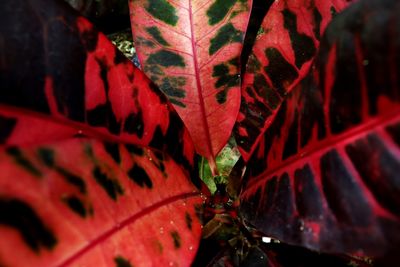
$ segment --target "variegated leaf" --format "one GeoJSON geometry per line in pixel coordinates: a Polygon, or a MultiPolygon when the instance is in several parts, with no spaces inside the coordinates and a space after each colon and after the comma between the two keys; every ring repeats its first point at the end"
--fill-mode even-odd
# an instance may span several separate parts
{"type": "Polygon", "coordinates": [[[212,0],[208,1],[188,0],[148,0],[144,1],[134,0],[130,2],[132,28],[137,51],[145,73],[154,81],[167,96],[188,128],[198,153],[208,158],[215,170],[214,157],[228,141],[240,105],[240,93],[239,60],[244,34],[248,19],[250,0],[212,0]]]}

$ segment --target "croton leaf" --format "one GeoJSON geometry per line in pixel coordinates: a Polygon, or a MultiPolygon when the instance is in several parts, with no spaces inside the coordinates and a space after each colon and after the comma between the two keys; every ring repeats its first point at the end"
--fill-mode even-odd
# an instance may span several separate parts
{"type": "Polygon", "coordinates": [[[260,244],[249,248],[243,260],[239,263],[235,262],[235,255],[231,255],[236,252],[232,252],[227,250],[221,252],[208,266],[211,267],[232,267],[236,266],[245,267],[317,267],[323,266],[330,267],[347,267],[351,266],[364,267],[369,267],[373,266],[367,262],[369,261],[347,255],[336,255],[324,254],[306,249],[302,247],[291,246],[283,243],[270,243],[268,244],[260,244]]]}
{"type": "Polygon", "coordinates": [[[258,32],[254,46],[249,56],[241,90],[242,102],[234,131],[240,151],[246,162],[254,150],[262,135],[271,123],[279,107],[286,96],[307,74],[319,46],[320,37],[333,16],[347,5],[348,0],[285,0],[274,2],[265,17],[258,32]]]}
{"type": "Polygon", "coordinates": [[[165,154],[138,147],[83,138],[73,138],[51,143],[28,146],[13,146],[0,149],[0,266],[7,266],[189,266],[195,254],[201,234],[201,226],[198,215],[201,210],[202,199],[178,164],[165,154]]]}
{"type": "Polygon", "coordinates": [[[241,212],[245,219],[267,235],[286,242],[328,252],[363,254],[369,256],[382,256],[385,252],[398,250],[400,239],[400,113],[399,67],[400,42],[398,37],[400,33],[400,3],[395,0],[360,0],[336,17],[326,31],[314,72],[294,89],[280,108],[276,117],[264,135],[248,164],[241,194],[241,212]]]}
{"type": "Polygon", "coordinates": [[[145,72],[160,88],[167,95],[188,128],[198,153],[207,158],[215,168],[214,158],[227,142],[230,136],[240,106],[240,93],[239,58],[243,39],[248,20],[250,0],[177,1],[169,0],[148,0],[142,1],[135,0],[130,1],[132,28],[138,55],[145,72]]]}
{"type": "Polygon", "coordinates": [[[77,134],[105,138],[111,140],[153,147],[160,149],[166,148],[175,159],[189,169],[194,167],[194,148],[189,135],[175,111],[168,105],[165,96],[107,39],[105,35],[99,32],[85,19],[77,15],[75,11],[62,1],[41,0],[29,1],[18,0],[14,1],[2,1],[0,5],[0,81],[1,85],[0,96],[0,124],[3,128],[0,143],[10,144],[35,143],[45,140],[53,140],[77,134]],[[74,128],[67,130],[67,125],[74,128]]]}

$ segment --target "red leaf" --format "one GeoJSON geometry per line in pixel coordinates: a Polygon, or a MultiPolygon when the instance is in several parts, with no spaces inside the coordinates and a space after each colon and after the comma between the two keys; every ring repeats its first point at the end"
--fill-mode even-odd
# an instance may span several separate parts
{"type": "Polygon", "coordinates": [[[400,243],[400,102],[398,57],[400,46],[397,37],[400,30],[399,12],[400,8],[398,1],[360,0],[337,17],[328,29],[313,73],[289,94],[273,122],[266,132],[247,166],[248,171],[241,195],[241,213],[248,221],[266,234],[288,243],[300,245],[327,252],[364,254],[370,256],[381,256],[391,250],[397,251],[400,243]]]}
{"type": "Polygon", "coordinates": [[[131,17],[135,43],[139,57],[146,73],[160,88],[167,95],[188,128],[198,153],[208,158],[215,168],[214,158],[228,141],[240,105],[239,76],[239,57],[242,46],[243,37],[248,18],[248,11],[251,1],[244,0],[186,1],[158,0],[148,0],[146,1],[130,1],[131,17]]]}
{"type": "Polygon", "coordinates": [[[60,142],[26,147],[12,147],[0,150],[0,237],[0,266],[188,266],[196,252],[201,233],[201,226],[196,214],[202,203],[202,199],[177,164],[165,154],[140,148],[96,141],[88,139],[68,139],[60,142]],[[132,265],[117,265],[118,261],[128,262],[132,265]]]}
{"type": "Polygon", "coordinates": [[[333,14],[345,7],[349,0],[285,0],[274,2],[265,17],[258,34],[252,52],[249,57],[242,86],[242,102],[238,118],[234,130],[240,151],[245,161],[249,159],[261,137],[273,120],[279,107],[286,96],[307,74],[319,45],[320,36],[324,31],[333,14]]]}
{"type": "Polygon", "coordinates": [[[108,40],[104,34],[100,33],[85,19],[76,15],[67,4],[44,0],[40,0],[33,4],[14,2],[2,3],[0,13],[0,24],[5,26],[1,29],[0,69],[0,79],[2,87],[0,91],[0,114],[7,114],[8,119],[17,120],[0,139],[0,143],[15,144],[37,143],[75,135],[93,136],[115,141],[168,149],[176,160],[186,164],[187,169],[193,168],[194,147],[188,133],[174,111],[167,105],[167,100],[151,82],[108,40]],[[53,8],[43,9],[48,4],[53,8]],[[12,128],[18,128],[15,133],[12,128]],[[176,140],[182,140],[178,145],[176,140]],[[36,126],[33,130],[32,123],[36,126]]]}
{"type": "Polygon", "coordinates": [[[187,175],[194,168],[194,148],[188,133],[177,115],[167,103],[166,99],[144,75],[137,69],[100,33],[85,19],[78,16],[63,1],[36,0],[32,1],[5,1],[0,6],[0,131],[0,266],[166,266],[189,265],[196,251],[202,228],[197,216],[203,200],[187,175]],[[134,146],[134,144],[159,148],[152,151],[134,146]]]}

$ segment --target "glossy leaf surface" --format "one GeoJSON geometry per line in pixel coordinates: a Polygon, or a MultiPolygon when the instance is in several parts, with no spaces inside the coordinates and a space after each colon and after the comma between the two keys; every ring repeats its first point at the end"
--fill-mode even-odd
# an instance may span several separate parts
{"type": "Polygon", "coordinates": [[[202,199],[187,175],[194,167],[194,149],[189,136],[178,116],[168,104],[164,95],[109,42],[104,35],[96,31],[90,23],[61,1],[33,0],[29,1],[3,1],[0,5],[0,234],[0,266],[175,266],[188,266],[194,256],[201,232],[198,216],[202,199]],[[158,151],[138,147],[133,144],[156,147],[158,151]],[[171,153],[175,160],[166,154],[171,153]]]}
{"type": "Polygon", "coordinates": [[[347,5],[348,0],[284,0],[274,2],[266,15],[258,32],[254,46],[248,60],[242,84],[242,103],[234,131],[240,151],[246,162],[250,157],[262,135],[274,119],[276,113],[285,97],[307,74],[319,46],[320,37],[333,16],[347,5]]]}
{"type": "Polygon", "coordinates": [[[79,138],[75,138],[57,142],[25,147],[11,147],[0,150],[0,240],[0,266],[20,266],[189,266],[195,254],[201,233],[201,226],[197,216],[202,203],[201,198],[180,167],[169,157],[164,154],[137,147],[79,138]]]}
{"type": "Polygon", "coordinates": [[[154,81],[167,96],[188,128],[198,153],[209,159],[214,166],[214,158],[227,142],[239,109],[240,99],[239,57],[248,20],[248,11],[251,1],[245,0],[214,0],[210,1],[184,0],[151,0],[139,1],[135,0],[130,2],[132,27],[138,54],[145,73],[154,81]]]}
{"type": "Polygon", "coordinates": [[[337,17],[326,31],[314,72],[291,92],[263,137],[247,167],[247,177],[243,183],[241,211],[244,218],[267,235],[289,243],[327,252],[364,254],[371,256],[381,256],[391,250],[396,251],[400,242],[400,130],[400,116],[399,65],[400,43],[398,37],[400,30],[400,3],[393,0],[379,1],[371,0],[357,2],[337,17]]]}
{"type": "Polygon", "coordinates": [[[0,112],[9,114],[2,120],[13,121],[2,136],[0,142],[7,144],[18,144],[30,141],[37,142],[55,137],[55,131],[64,136],[71,136],[75,134],[105,138],[116,141],[154,147],[160,149],[166,148],[176,160],[185,164],[187,169],[193,168],[194,148],[188,133],[177,115],[168,104],[163,94],[108,40],[104,34],[100,33],[85,19],[79,16],[66,4],[61,1],[39,0],[31,1],[7,1],[0,3],[1,44],[0,49],[0,80],[1,84],[0,97],[0,112]],[[42,124],[37,124],[39,118],[48,119],[42,124]],[[67,125],[72,126],[74,130],[64,130],[67,125]],[[35,127],[31,127],[29,119],[33,120],[35,127]],[[12,130],[18,127],[18,136],[12,130]],[[55,127],[55,122],[64,125],[55,127]],[[25,123],[19,123],[23,116],[25,123]],[[20,127],[27,127],[24,132],[20,127]]]}

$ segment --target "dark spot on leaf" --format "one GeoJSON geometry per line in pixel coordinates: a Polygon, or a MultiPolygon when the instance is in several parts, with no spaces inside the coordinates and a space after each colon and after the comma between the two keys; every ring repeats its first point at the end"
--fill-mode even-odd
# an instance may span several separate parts
{"type": "Polygon", "coordinates": [[[227,87],[231,87],[238,86],[240,82],[239,76],[237,75],[226,75],[219,77],[215,84],[216,87],[218,88],[223,86],[227,87]]]}
{"type": "Polygon", "coordinates": [[[219,92],[216,95],[216,99],[219,104],[222,104],[226,102],[227,98],[227,90],[223,90],[219,92]]]}
{"type": "Polygon", "coordinates": [[[170,3],[165,0],[148,0],[148,5],[145,7],[148,12],[153,16],[158,19],[162,20],[164,22],[173,26],[177,24],[178,20],[178,16],[176,14],[176,10],[170,3]]]}
{"type": "Polygon", "coordinates": [[[314,24],[315,22],[314,29],[314,33],[316,37],[319,41],[320,38],[321,32],[321,27],[322,17],[320,13],[316,7],[315,6],[313,12],[314,24]]]}
{"type": "Polygon", "coordinates": [[[141,111],[140,109],[138,113],[132,113],[126,118],[124,126],[124,131],[130,134],[135,134],[140,138],[144,137],[143,136],[144,130],[144,126],[142,110],[141,111]]]}
{"type": "Polygon", "coordinates": [[[117,143],[113,143],[105,142],[104,145],[105,150],[113,159],[117,164],[121,163],[121,157],[119,151],[119,145],[117,143]]]}
{"type": "Polygon", "coordinates": [[[109,86],[107,74],[109,70],[109,66],[107,64],[106,59],[97,57],[95,59],[98,64],[100,68],[100,72],[99,75],[103,83],[106,94],[107,95],[109,90],[109,86]]]}
{"type": "Polygon", "coordinates": [[[182,77],[165,77],[165,79],[164,77],[160,86],[160,90],[168,96],[171,97],[185,98],[186,94],[186,92],[180,88],[186,84],[186,78],[182,77]]]}
{"type": "Polygon", "coordinates": [[[86,185],[83,179],[75,175],[61,167],[57,166],[54,160],[55,154],[54,150],[47,148],[39,148],[38,151],[39,158],[43,161],[46,166],[53,169],[54,168],[58,173],[64,177],[67,182],[77,187],[81,193],[86,193],[86,185]]]}
{"type": "Polygon", "coordinates": [[[240,30],[235,29],[232,23],[228,23],[219,29],[215,37],[211,39],[210,43],[211,43],[210,47],[209,48],[209,54],[212,55],[218,51],[220,49],[226,45],[233,42],[241,42],[243,38],[243,34],[240,30]]]}
{"type": "Polygon", "coordinates": [[[83,44],[88,52],[92,52],[96,49],[98,40],[98,31],[93,28],[92,29],[86,30],[81,33],[81,39],[83,44]]]}
{"type": "Polygon", "coordinates": [[[279,94],[282,96],[286,95],[285,87],[291,84],[298,76],[297,70],[288,62],[276,48],[267,48],[265,51],[266,57],[268,58],[269,64],[264,68],[266,72],[270,78],[272,82],[274,87],[278,90],[279,94]]]}
{"type": "Polygon", "coordinates": [[[289,132],[288,136],[284,145],[284,149],[282,157],[282,160],[284,160],[291,156],[295,155],[297,153],[298,141],[298,136],[299,132],[298,125],[298,111],[296,110],[290,126],[289,132]]]}
{"type": "Polygon", "coordinates": [[[8,137],[10,136],[14,128],[17,123],[17,119],[13,118],[10,118],[0,115],[0,144],[2,144],[6,142],[8,137]]]}
{"type": "Polygon", "coordinates": [[[44,148],[40,148],[39,150],[38,148],[38,153],[39,157],[47,167],[52,168],[53,168],[55,164],[54,159],[54,152],[52,149],[44,148]]]}
{"type": "Polygon", "coordinates": [[[116,265],[116,267],[133,267],[133,265],[131,265],[130,261],[129,261],[123,257],[122,256],[118,256],[114,258],[114,261],[116,265]]]}
{"type": "Polygon", "coordinates": [[[131,153],[141,156],[145,154],[144,153],[143,149],[137,146],[129,144],[126,144],[125,146],[127,150],[131,153]]]}
{"type": "Polygon", "coordinates": [[[173,242],[175,249],[179,249],[181,246],[181,238],[178,232],[174,231],[170,232],[170,233],[173,240],[173,242]]]}
{"type": "Polygon", "coordinates": [[[249,55],[248,62],[248,63],[246,67],[246,71],[250,73],[254,73],[259,72],[261,68],[261,64],[260,62],[254,54],[253,53],[249,55]]]}
{"type": "Polygon", "coordinates": [[[155,64],[148,64],[144,66],[144,71],[147,73],[149,73],[155,76],[155,77],[166,74],[162,71],[162,70],[160,66],[155,64]]]}
{"type": "Polygon", "coordinates": [[[92,160],[94,160],[95,159],[93,149],[91,145],[87,143],[87,144],[84,145],[84,153],[92,160]]]}
{"type": "Polygon", "coordinates": [[[186,105],[182,102],[178,100],[171,98],[168,100],[173,104],[180,107],[185,108],[186,108],[186,105]]]}
{"type": "Polygon", "coordinates": [[[256,74],[254,77],[254,88],[258,95],[261,96],[268,106],[272,109],[276,109],[279,104],[280,104],[281,100],[277,92],[272,88],[271,88],[263,74],[256,74]]]}
{"type": "Polygon", "coordinates": [[[150,55],[147,60],[147,64],[157,64],[166,67],[174,66],[183,67],[185,66],[184,60],[182,56],[174,52],[173,52],[166,50],[160,50],[155,53],[150,55]]]}
{"type": "Polygon", "coordinates": [[[149,145],[151,147],[158,148],[162,148],[163,144],[164,136],[163,132],[159,125],[158,124],[153,135],[153,137],[149,145]]]}
{"type": "Polygon", "coordinates": [[[162,34],[158,28],[153,26],[154,27],[150,27],[146,28],[146,31],[160,44],[165,46],[169,46],[169,43],[163,38],[162,34]]]}
{"type": "Polygon", "coordinates": [[[117,121],[117,120],[112,110],[111,104],[110,104],[108,100],[106,104],[100,104],[93,109],[87,111],[87,122],[92,126],[102,126],[107,127],[110,132],[114,134],[119,134],[121,129],[121,123],[117,121]]]}
{"type": "Polygon", "coordinates": [[[18,231],[27,245],[34,251],[38,252],[41,247],[50,250],[57,244],[57,239],[49,228],[44,224],[42,220],[31,206],[21,200],[0,198],[0,225],[5,225],[13,228],[18,231]]]}
{"type": "Polygon", "coordinates": [[[200,204],[195,204],[194,207],[196,216],[201,224],[203,224],[203,212],[204,210],[202,205],[200,204]]]}
{"type": "Polygon", "coordinates": [[[214,25],[219,22],[228,14],[229,10],[233,7],[236,2],[236,0],[216,0],[210,7],[207,11],[208,21],[209,25],[214,25]]]}
{"type": "Polygon", "coordinates": [[[212,78],[213,77],[218,77],[226,75],[228,72],[229,74],[229,69],[227,65],[222,63],[222,64],[215,65],[213,68],[212,78]]]}
{"type": "Polygon", "coordinates": [[[333,19],[337,14],[337,10],[332,6],[331,5],[330,12],[333,19]]]}
{"type": "Polygon", "coordinates": [[[83,194],[87,192],[86,188],[86,184],[84,180],[80,177],[61,167],[56,167],[56,171],[60,174],[64,176],[65,180],[70,184],[78,188],[81,193],[83,193],[83,194]]]}
{"type": "Polygon", "coordinates": [[[85,218],[87,214],[86,208],[85,207],[83,203],[78,197],[74,196],[63,197],[62,199],[66,204],[72,211],[80,216],[80,217],[85,218]]]}
{"type": "Polygon", "coordinates": [[[142,188],[146,186],[147,187],[150,189],[153,187],[152,181],[146,172],[143,168],[136,164],[135,164],[127,173],[130,179],[132,180],[142,188]]]}
{"type": "Polygon", "coordinates": [[[295,63],[298,68],[301,68],[304,63],[312,59],[316,52],[316,48],[313,41],[311,37],[308,36],[297,31],[297,19],[296,15],[286,8],[282,13],[284,17],[284,27],[288,30],[292,45],[295,55],[295,63]]]}
{"type": "Polygon", "coordinates": [[[151,48],[155,47],[155,46],[154,42],[151,41],[139,36],[139,37],[136,38],[136,40],[135,44],[138,46],[143,46],[151,48]]]}
{"type": "Polygon", "coordinates": [[[98,184],[103,188],[108,195],[110,197],[114,200],[118,199],[117,198],[117,195],[123,195],[123,190],[121,186],[117,180],[115,179],[109,178],[106,174],[102,173],[102,172],[98,166],[96,166],[93,170],[92,172],[93,176],[98,184]]]}
{"type": "Polygon", "coordinates": [[[185,221],[187,226],[189,230],[192,230],[192,219],[189,213],[187,211],[185,214],[185,221]]]}
{"type": "Polygon", "coordinates": [[[164,154],[160,151],[155,150],[153,153],[158,160],[163,161],[164,159],[164,154]]]}
{"type": "Polygon", "coordinates": [[[41,171],[35,167],[31,161],[25,157],[19,148],[15,147],[10,147],[6,149],[6,153],[11,156],[18,165],[23,168],[34,176],[41,177],[42,175],[41,171]]]}

